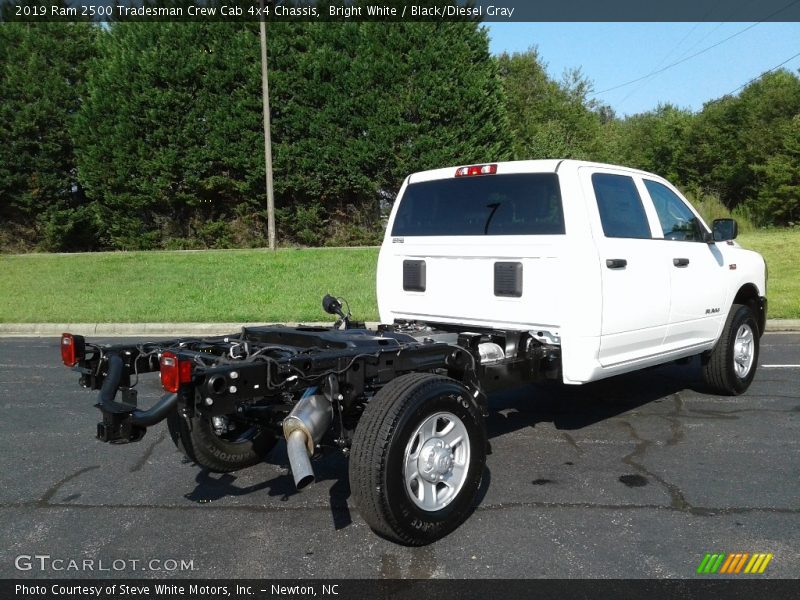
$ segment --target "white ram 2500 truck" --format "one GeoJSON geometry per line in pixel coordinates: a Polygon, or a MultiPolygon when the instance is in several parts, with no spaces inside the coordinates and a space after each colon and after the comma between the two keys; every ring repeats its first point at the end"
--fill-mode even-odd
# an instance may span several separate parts
{"type": "Polygon", "coordinates": [[[713,231],[675,187],[657,175],[622,167],[569,160],[510,162],[426,171],[407,177],[392,212],[378,262],[377,291],[381,321],[391,323],[399,319],[481,328],[529,332],[536,340],[559,347],[563,383],[579,384],[702,353],[707,383],[716,393],[739,394],[749,386],[755,372],[759,336],[763,333],[766,315],[766,264],[760,255],[736,245],[736,224],[731,220],[717,220],[713,231]]]}
{"type": "Polygon", "coordinates": [[[260,463],[283,434],[296,487],[300,490],[315,479],[309,457],[331,448],[348,454],[351,494],[363,518],[380,535],[403,544],[422,545],[446,536],[471,514],[482,477],[488,444],[484,423],[491,391],[543,380],[580,384],[700,354],[706,383],[713,393],[735,395],[744,392],[753,380],[766,319],[766,266],[761,256],[736,245],[736,223],[730,219],[717,220],[710,227],[672,185],[658,176],[627,168],[564,159],[471,165],[416,173],[406,178],[393,209],[378,261],[377,292],[382,325],[373,331],[351,320],[338,298],[324,297],[323,309],[340,317],[333,327],[250,326],[227,336],[178,339],[132,345],[95,345],[79,335],[62,335],[61,360],[80,373],[83,386],[99,391],[97,438],[112,443],[139,442],[148,428],[165,419],[174,443],[193,463],[216,472],[233,471],[260,463]],[[158,371],[166,394],[148,410],[138,408],[135,386],[140,374],[158,371]]]}

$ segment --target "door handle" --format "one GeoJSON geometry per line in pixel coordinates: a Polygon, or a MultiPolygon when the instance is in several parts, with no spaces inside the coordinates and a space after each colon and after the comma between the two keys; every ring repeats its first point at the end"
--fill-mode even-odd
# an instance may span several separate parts
{"type": "Polygon", "coordinates": [[[607,259],[606,264],[607,268],[612,269],[624,269],[627,265],[627,259],[607,259]]]}
{"type": "Polygon", "coordinates": [[[673,265],[680,268],[685,267],[689,265],[690,261],[688,258],[674,258],[673,261],[673,265]]]}

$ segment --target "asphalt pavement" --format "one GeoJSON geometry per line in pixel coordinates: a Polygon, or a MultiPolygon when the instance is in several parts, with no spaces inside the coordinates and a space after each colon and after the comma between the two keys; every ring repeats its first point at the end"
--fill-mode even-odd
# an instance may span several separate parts
{"type": "MultiPolygon", "coordinates": [[[[151,429],[140,443],[114,446],[95,441],[96,395],[77,386],[77,376],[60,364],[57,338],[0,338],[0,568],[0,577],[118,577],[521,578],[692,578],[705,553],[763,552],[775,555],[762,577],[797,578],[800,571],[800,334],[773,334],[764,336],[758,374],[748,393],[735,399],[702,394],[697,361],[687,366],[669,365],[581,387],[539,385],[494,396],[488,426],[492,449],[476,511],[459,530],[424,549],[401,547],[374,536],[351,503],[345,459],[335,453],[314,462],[319,481],[299,494],[294,491],[282,442],[265,463],[235,474],[218,475],[201,471],[178,454],[163,424],[151,429]]],[[[141,384],[140,405],[161,395],[156,376],[141,384]]]]}

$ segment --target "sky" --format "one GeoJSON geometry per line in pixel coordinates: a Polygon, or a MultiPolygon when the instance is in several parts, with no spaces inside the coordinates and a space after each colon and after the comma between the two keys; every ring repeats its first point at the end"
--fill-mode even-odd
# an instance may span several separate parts
{"type": "Polygon", "coordinates": [[[565,70],[578,67],[593,84],[597,99],[609,105],[621,116],[652,110],[660,103],[669,103],[696,111],[700,110],[705,102],[735,91],[742,85],[793,56],[783,67],[797,73],[800,68],[800,23],[705,23],[487,23],[491,50],[493,54],[524,51],[532,46],[537,46],[551,76],[559,80],[565,70]],[[664,71],[632,84],[602,93],[611,88],[649,74],[718,43],[719,45],[664,71]]]}

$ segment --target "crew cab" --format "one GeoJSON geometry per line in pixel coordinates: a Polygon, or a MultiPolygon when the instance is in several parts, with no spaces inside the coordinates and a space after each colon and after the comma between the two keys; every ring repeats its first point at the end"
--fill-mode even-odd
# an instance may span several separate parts
{"type": "Polygon", "coordinates": [[[657,175],[624,167],[569,160],[539,160],[463,165],[416,173],[405,179],[392,211],[378,259],[377,293],[381,324],[373,331],[352,320],[345,302],[326,294],[322,308],[339,318],[332,327],[251,326],[226,336],[183,338],[130,345],[100,345],[68,332],[61,337],[62,361],[80,373],[82,385],[99,391],[97,438],[112,443],[138,442],[149,428],[165,419],[174,443],[197,465],[222,473],[258,464],[283,436],[296,486],[301,489],[315,479],[309,458],[329,447],[348,454],[351,492],[361,515],[378,534],[400,543],[419,546],[446,536],[470,515],[483,474],[487,447],[484,419],[489,410],[488,393],[545,379],[573,386],[699,354],[705,382],[711,394],[741,395],[753,381],[766,320],[766,266],[761,256],[738,246],[736,221],[720,218],[709,226],[673,185],[657,175]],[[149,409],[139,408],[135,385],[140,374],[159,371],[166,394],[149,409]]]}

